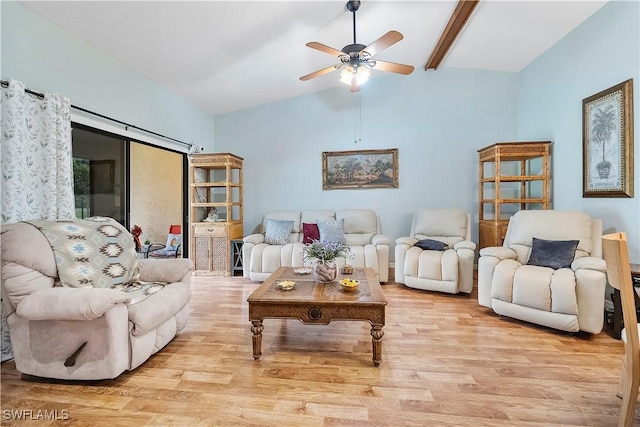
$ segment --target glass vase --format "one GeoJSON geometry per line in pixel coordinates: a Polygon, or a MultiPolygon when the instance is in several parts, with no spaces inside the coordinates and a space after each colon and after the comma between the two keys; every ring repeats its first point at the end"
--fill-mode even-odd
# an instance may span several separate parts
{"type": "Polygon", "coordinates": [[[319,282],[327,283],[331,282],[335,280],[337,276],[337,267],[334,261],[326,261],[324,262],[318,261],[314,266],[313,272],[315,280],[319,282]]]}

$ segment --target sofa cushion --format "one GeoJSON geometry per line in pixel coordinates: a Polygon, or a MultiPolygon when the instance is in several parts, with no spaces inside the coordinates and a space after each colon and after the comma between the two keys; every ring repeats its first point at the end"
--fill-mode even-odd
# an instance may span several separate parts
{"type": "MultiPolygon", "coordinates": [[[[278,220],[293,221],[293,226],[288,241],[290,243],[301,241],[302,225],[300,218],[301,216],[299,211],[284,210],[282,211],[271,211],[266,214],[263,219],[262,226],[259,232],[263,234],[266,233],[267,224],[268,220],[278,220]]],[[[311,221],[304,221],[307,222],[313,222],[311,221]]]]}
{"type": "Polygon", "coordinates": [[[412,227],[412,235],[417,236],[426,236],[430,237],[441,236],[455,236],[463,238],[466,234],[467,217],[466,212],[460,209],[423,209],[417,211],[414,216],[412,227]]]}
{"type": "Polygon", "coordinates": [[[565,268],[569,268],[575,256],[576,249],[579,242],[578,240],[548,240],[540,239],[533,237],[532,242],[531,253],[527,264],[536,266],[547,267],[555,269],[565,268]]]}
{"type": "Polygon", "coordinates": [[[312,243],[315,240],[320,240],[320,235],[319,231],[318,224],[314,223],[303,223],[303,243],[306,244],[312,243]]]}
{"type": "Polygon", "coordinates": [[[347,243],[344,234],[344,219],[333,221],[317,220],[319,231],[320,237],[320,241],[324,242],[347,243]]]}
{"type": "Polygon", "coordinates": [[[446,243],[437,240],[429,239],[423,239],[416,242],[414,246],[421,248],[419,249],[428,250],[443,251],[449,247],[446,243]]]}
{"type": "Polygon", "coordinates": [[[140,277],[134,239],[125,228],[112,218],[102,217],[92,217],[85,219],[63,220],[54,221],[38,220],[31,220],[27,222],[37,228],[47,238],[55,256],[58,276],[62,285],[79,288],[107,288],[111,286],[134,281],[140,277]]]}
{"type": "Polygon", "coordinates": [[[592,219],[586,213],[572,211],[538,210],[522,210],[514,214],[510,219],[507,235],[505,239],[505,245],[517,251],[519,262],[525,263],[531,246],[533,237],[551,240],[579,240],[575,257],[590,256],[594,247],[592,240],[592,219]]]}
{"type": "Polygon", "coordinates": [[[269,244],[278,245],[283,245],[289,243],[289,238],[295,221],[282,220],[278,220],[268,219],[266,223],[265,239],[265,243],[269,244]]]}

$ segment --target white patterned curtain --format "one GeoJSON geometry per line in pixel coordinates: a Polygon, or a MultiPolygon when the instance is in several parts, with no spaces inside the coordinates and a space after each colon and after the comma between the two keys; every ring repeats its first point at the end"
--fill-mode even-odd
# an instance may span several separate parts
{"type": "MultiPolygon", "coordinates": [[[[7,89],[3,87],[0,99],[0,130],[2,178],[0,191],[2,223],[11,223],[29,219],[54,219],[75,218],[75,213],[71,148],[71,105],[69,99],[56,94],[45,93],[43,99],[26,93],[23,83],[10,79],[7,89]]],[[[5,307],[2,303],[2,361],[12,358],[12,354],[6,321],[5,307]]]]}

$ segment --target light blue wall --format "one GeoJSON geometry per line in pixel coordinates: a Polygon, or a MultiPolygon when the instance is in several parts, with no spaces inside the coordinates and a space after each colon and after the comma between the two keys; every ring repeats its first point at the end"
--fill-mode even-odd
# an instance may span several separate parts
{"type": "Polygon", "coordinates": [[[553,204],[555,209],[568,210],[582,210],[597,218],[602,218],[605,229],[614,229],[628,232],[631,261],[640,264],[640,151],[639,140],[640,108],[638,104],[640,83],[640,4],[636,1],[613,1],[607,4],[581,25],[519,73],[519,139],[524,140],[532,138],[553,140],[553,204]],[[635,103],[634,120],[636,127],[634,144],[635,164],[635,198],[582,198],[582,100],[633,77],[635,103]]]}
{"type": "Polygon", "coordinates": [[[473,235],[477,242],[478,171],[476,150],[496,142],[514,140],[517,135],[517,74],[511,73],[449,69],[442,69],[434,73],[417,70],[410,76],[388,75],[370,80],[360,93],[362,109],[362,142],[354,143],[354,129],[358,115],[353,96],[346,86],[335,89],[216,117],[216,150],[231,152],[245,158],[244,191],[245,234],[251,233],[267,211],[285,209],[313,209],[372,208],[380,215],[384,234],[392,239],[409,234],[412,213],[419,208],[434,207],[456,207],[473,213],[474,223],[473,235]],[[399,148],[399,189],[340,190],[322,191],[322,152],[350,150],[399,148]]]}
{"type": "MultiPolygon", "coordinates": [[[[393,239],[409,232],[411,212],[422,207],[459,207],[473,213],[473,236],[477,241],[477,149],[498,141],[521,140],[554,140],[553,199],[555,209],[581,209],[604,219],[605,227],[629,232],[632,262],[640,262],[640,204],[637,196],[632,199],[582,199],[582,170],[581,99],[627,79],[634,78],[634,99],[640,99],[639,2],[612,1],[519,74],[442,68],[434,73],[417,70],[410,76],[389,75],[371,80],[362,92],[362,143],[353,144],[356,118],[353,96],[344,87],[225,115],[215,118],[15,2],[0,2],[2,78],[16,78],[34,90],[61,92],[75,104],[181,140],[205,146],[209,150],[228,151],[245,157],[245,233],[251,232],[266,211],[280,209],[371,207],[381,215],[383,232],[393,239]],[[328,151],[399,148],[400,189],[321,191],[321,152],[328,151]]],[[[640,193],[640,152],[637,130],[635,138],[635,193],[640,193]]],[[[636,100],[635,123],[640,110],[636,100]]]]}
{"type": "MultiPolygon", "coordinates": [[[[215,118],[203,110],[189,103],[128,67],[16,2],[1,1],[1,43],[2,65],[1,74],[3,79],[13,78],[23,82],[25,86],[36,91],[57,92],[71,99],[72,104],[189,143],[195,143],[213,150],[215,118]]],[[[115,24],[114,31],[120,31],[115,24]]]]}

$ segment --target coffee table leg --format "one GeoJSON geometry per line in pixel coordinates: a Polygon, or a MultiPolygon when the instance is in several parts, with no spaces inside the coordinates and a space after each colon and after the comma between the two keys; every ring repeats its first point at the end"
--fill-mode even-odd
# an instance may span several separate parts
{"type": "Polygon", "coordinates": [[[382,340],[384,333],[382,330],[383,325],[373,325],[371,329],[372,342],[373,354],[373,360],[374,366],[379,366],[381,362],[382,350],[382,340]]]}
{"type": "Polygon", "coordinates": [[[252,322],[251,331],[253,334],[252,340],[253,342],[253,356],[256,361],[258,361],[261,355],[262,333],[264,328],[262,320],[256,320],[252,322]]]}

